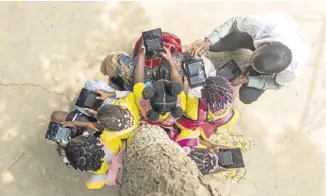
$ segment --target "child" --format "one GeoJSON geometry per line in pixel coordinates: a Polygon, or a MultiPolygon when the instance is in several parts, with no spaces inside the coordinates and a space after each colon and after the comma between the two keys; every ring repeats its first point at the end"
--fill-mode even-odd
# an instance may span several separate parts
{"type": "MultiPolygon", "coordinates": [[[[134,82],[133,75],[137,57],[141,48],[143,47],[142,36],[137,41],[134,48],[133,56],[130,56],[126,53],[122,52],[116,52],[108,55],[102,64],[101,71],[104,75],[108,75],[110,78],[110,83],[116,84],[118,86],[122,89],[131,90],[133,89],[134,82]]],[[[151,84],[152,81],[156,81],[162,79],[169,80],[169,64],[164,58],[160,57],[155,58],[150,60],[145,60],[144,65],[145,72],[144,77],[145,83],[151,84]]],[[[181,64],[183,56],[182,51],[181,41],[176,35],[166,32],[162,32],[163,39],[163,43],[166,48],[172,53],[173,59],[179,71],[181,71],[181,64]]]]}
{"type": "MultiPolygon", "coordinates": [[[[114,85],[118,87],[118,89],[133,90],[134,80],[133,75],[136,63],[137,57],[144,44],[141,36],[136,43],[133,52],[133,56],[129,56],[126,52],[114,52],[108,55],[103,62],[101,67],[101,71],[104,75],[108,75],[110,77],[109,82],[114,85]]],[[[170,80],[170,74],[169,63],[164,57],[160,57],[160,56],[153,59],[145,59],[144,65],[144,83],[148,86],[152,85],[155,81],[163,79],[164,80],[170,80]]],[[[181,41],[179,37],[170,33],[164,32],[162,33],[163,39],[163,43],[166,48],[170,51],[174,63],[181,76],[183,76],[182,62],[185,54],[183,53],[182,48],[181,41]]],[[[211,61],[204,56],[200,57],[205,65],[205,70],[207,78],[210,72],[214,72],[215,68],[211,61]]],[[[189,88],[189,92],[196,96],[200,96],[200,88],[196,87],[198,88],[190,89],[189,88]]]]}
{"type": "MultiPolygon", "coordinates": [[[[104,101],[103,105],[115,102],[116,100],[120,98],[124,98],[126,96],[131,92],[127,91],[118,91],[113,88],[104,82],[100,80],[94,79],[90,80],[87,80],[84,87],[85,88],[89,90],[96,91],[102,95],[100,99],[104,100],[104,101]]],[[[61,111],[54,111],[51,115],[51,120],[56,122],[71,121],[95,122],[98,120],[89,113],[93,113],[89,110],[81,107],[76,106],[75,105],[76,109],[68,113],[69,112],[61,111]]],[[[74,101],[74,104],[77,99],[77,96],[74,101]]]]}
{"type": "MultiPolygon", "coordinates": [[[[213,148],[206,149],[200,148],[193,148],[189,149],[187,153],[190,158],[195,162],[198,168],[203,175],[207,175],[214,174],[221,172],[228,171],[228,169],[220,165],[219,157],[218,155],[220,150],[227,149],[229,148],[227,147],[221,147],[223,146],[217,147],[216,146],[213,148]]],[[[228,165],[228,167],[235,166],[243,165],[243,160],[241,152],[237,152],[232,154],[232,165],[228,165]]]]}
{"type": "Polygon", "coordinates": [[[93,135],[85,136],[84,135],[75,137],[69,141],[65,148],[65,153],[70,165],[71,165],[76,169],[87,172],[86,185],[87,189],[100,189],[106,184],[110,186],[115,186],[120,183],[117,178],[118,170],[121,166],[123,157],[125,150],[125,142],[118,138],[112,140],[105,137],[102,133],[99,137],[93,135]]]}
{"type": "MultiPolygon", "coordinates": [[[[94,141],[90,142],[79,142],[81,143],[79,147],[84,146],[85,150],[79,150],[78,147],[73,148],[73,144],[77,145],[79,139],[86,136],[79,136],[69,141],[65,149],[67,159],[76,169],[80,169],[81,171],[88,170],[88,179],[86,183],[87,188],[92,189],[99,189],[106,183],[109,185],[117,185],[116,180],[118,169],[121,165],[124,152],[123,142],[129,137],[133,130],[135,130],[139,125],[139,119],[140,117],[138,109],[136,111],[134,102],[133,105],[128,102],[129,106],[120,99],[114,104],[109,104],[101,106],[98,111],[97,116],[99,123],[85,122],[80,122],[76,121],[72,122],[64,122],[63,127],[85,127],[94,131],[96,136],[98,135],[102,145],[101,148],[104,152],[104,155],[100,150],[96,151],[91,149],[87,150],[88,148],[92,148],[96,149],[94,141]],[[82,165],[79,165],[78,160],[80,155],[83,160],[82,165]],[[83,153],[90,156],[83,159],[83,153]],[[91,162],[95,162],[93,166],[91,162]],[[104,161],[101,162],[102,158],[104,161]]],[[[134,94],[130,93],[127,97],[134,94]]]]}
{"type": "Polygon", "coordinates": [[[152,86],[146,87],[144,83],[144,75],[145,53],[143,47],[138,54],[137,59],[134,76],[134,84],[135,82],[133,93],[134,91],[136,103],[139,109],[144,120],[149,123],[159,125],[165,128],[172,128],[172,127],[176,120],[180,118],[183,114],[185,110],[186,104],[186,97],[182,89],[182,85],[183,81],[181,76],[175,65],[171,52],[164,46],[164,53],[161,54],[164,59],[169,62],[171,81],[163,80],[156,81],[152,86]]]}
{"type": "MultiPolygon", "coordinates": [[[[119,137],[123,139],[127,139],[134,129],[135,130],[140,124],[140,120],[141,116],[135,102],[134,94],[131,92],[125,97],[120,99],[116,99],[110,104],[102,105],[97,112],[96,116],[99,123],[93,122],[71,121],[67,121],[63,123],[64,126],[71,127],[81,127],[90,129],[98,131],[103,131],[107,138],[116,139],[114,138],[119,137]]],[[[110,93],[104,91],[100,91],[102,92],[101,98],[106,100],[110,98],[110,93]]]]}
{"type": "Polygon", "coordinates": [[[189,146],[196,147],[201,144],[199,144],[199,135],[203,140],[208,140],[213,133],[219,128],[230,126],[232,124],[237,120],[238,116],[237,111],[232,108],[234,97],[233,90],[230,84],[224,77],[220,76],[210,77],[205,81],[207,82],[203,85],[202,94],[202,98],[196,97],[190,94],[187,95],[187,105],[185,113],[183,118],[179,119],[176,123],[176,128],[177,130],[173,139],[178,142],[182,146],[189,146]]]}

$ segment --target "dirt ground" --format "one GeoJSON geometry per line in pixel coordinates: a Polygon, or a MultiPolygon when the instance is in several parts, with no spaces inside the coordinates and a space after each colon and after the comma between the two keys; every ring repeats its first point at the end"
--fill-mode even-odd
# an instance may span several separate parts
{"type": "MultiPolygon", "coordinates": [[[[185,44],[206,35],[231,16],[236,15],[262,13],[269,11],[279,11],[289,13],[298,21],[304,38],[310,50],[310,58],[303,74],[292,85],[277,92],[272,91],[265,93],[259,101],[251,105],[237,104],[241,115],[240,121],[235,128],[252,140],[252,150],[244,155],[247,168],[247,176],[237,184],[218,181],[212,177],[222,196],[320,196],[325,194],[324,160],[325,144],[325,118],[326,114],[325,97],[325,71],[326,3],[313,2],[259,2],[199,2],[157,3],[147,2],[118,3],[108,2],[63,2],[59,3],[43,2],[0,2],[0,9],[0,144],[0,196],[39,196],[43,195],[52,196],[112,196],[117,194],[116,188],[105,188],[99,191],[89,191],[84,188],[83,174],[63,165],[52,144],[44,140],[44,131],[48,122],[50,113],[54,110],[61,109],[67,110],[71,100],[86,79],[97,77],[103,78],[99,72],[100,63],[109,52],[120,50],[129,51],[142,30],[160,27],[164,30],[179,35],[185,44]]],[[[220,54],[222,58],[228,58],[228,54],[220,54]]]]}

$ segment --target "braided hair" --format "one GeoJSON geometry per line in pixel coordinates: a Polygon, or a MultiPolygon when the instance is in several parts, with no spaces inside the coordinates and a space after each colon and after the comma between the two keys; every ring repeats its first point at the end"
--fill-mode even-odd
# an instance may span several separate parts
{"type": "Polygon", "coordinates": [[[107,129],[111,131],[120,131],[127,128],[132,126],[133,121],[133,117],[130,112],[124,109],[121,106],[108,104],[104,105],[99,108],[97,113],[97,117],[100,123],[107,129]]]}
{"type": "Polygon", "coordinates": [[[205,99],[209,109],[213,112],[226,109],[226,108],[231,106],[234,100],[234,97],[233,90],[229,81],[223,77],[218,75],[219,76],[214,77],[210,77],[208,78],[203,86],[202,93],[202,97],[205,99]]]}
{"type": "Polygon", "coordinates": [[[87,170],[91,170],[95,171],[100,169],[102,162],[102,160],[105,154],[104,152],[98,144],[99,140],[94,136],[85,136],[81,135],[74,138],[70,140],[66,146],[65,151],[66,156],[70,164],[76,169],[83,171],[87,170]]]}
{"type": "Polygon", "coordinates": [[[218,156],[213,152],[207,149],[195,148],[196,149],[191,149],[191,150],[188,156],[195,162],[198,168],[203,175],[205,175],[213,173],[218,167],[218,156]]]}

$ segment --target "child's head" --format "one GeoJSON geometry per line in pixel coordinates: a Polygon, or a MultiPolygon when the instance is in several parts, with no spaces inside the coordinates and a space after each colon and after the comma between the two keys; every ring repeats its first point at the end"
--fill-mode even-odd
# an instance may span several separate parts
{"type": "Polygon", "coordinates": [[[171,112],[172,117],[176,118],[180,118],[183,114],[183,112],[181,108],[177,106],[178,98],[178,94],[182,92],[182,88],[181,84],[175,82],[171,82],[166,80],[160,80],[156,82],[150,87],[146,87],[143,92],[143,98],[145,99],[149,99],[152,110],[148,111],[147,114],[147,118],[152,121],[155,121],[159,119],[159,116],[168,112],[171,112]]]}
{"type": "Polygon", "coordinates": [[[128,110],[124,109],[121,106],[108,104],[100,107],[97,112],[97,117],[100,123],[107,129],[111,131],[119,131],[123,130],[132,126],[133,118],[131,114],[128,110]]]}
{"type": "Polygon", "coordinates": [[[99,140],[96,137],[92,136],[85,136],[81,135],[74,138],[69,141],[65,148],[65,153],[68,160],[73,167],[82,171],[88,170],[92,170],[95,171],[101,168],[102,160],[105,154],[103,150],[101,148],[99,144],[99,140]]]}
{"type": "Polygon", "coordinates": [[[210,109],[212,113],[216,113],[220,111],[223,111],[231,107],[233,103],[234,99],[234,95],[232,87],[229,81],[223,77],[221,76],[218,76],[214,77],[210,77],[208,78],[203,86],[202,92],[202,96],[206,101],[208,108],[209,109],[210,109]]]}
{"type": "Polygon", "coordinates": [[[258,72],[264,74],[271,74],[278,73],[282,71],[288,67],[292,60],[292,55],[291,51],[288,47],[281,43],[277,42],[274,42],[269,44],[265,44],[259,47],[254,51],[252,56],[251,59],[253,68],[258,72]]]}
{"type": "Polygon", "coordinates": [[[123,89],[123,86],[124,82],[120,75],[119,74],[119,70],[118,68],[120,64],[119,61],[119,55],[124,54],[120,52],[115,52],[110,54],[103,60],[100,70],[104,76],[109,76],[109,79],[110,85],[113,85],[119,89],[123,89]]]}
{"type": "Polygon", "coordinates": [[[207,149],[195,148],[190,151],[189,156],[196,164],[201,173],[204,175],[213,173],[219,167],[218,162],[218,156],[213,152],[207,149]]]}

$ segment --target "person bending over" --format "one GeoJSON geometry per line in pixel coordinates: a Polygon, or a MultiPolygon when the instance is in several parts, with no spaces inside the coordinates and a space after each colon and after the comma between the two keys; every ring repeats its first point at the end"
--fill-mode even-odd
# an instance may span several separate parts
{"type": "Polygon", "coordinates": [[[262,95],[264,91],[272,89],[277,90],[287,85],[291,82],[301,73],[303,68],[306,64],[308,53],[305,45],[301,37],[297,26],[291,17],[285,14],[275,13],[270,13],[262,15],[254,15],[233,17],[217,28],[200,43],[192,46],[191,51],[193,56],[202,55],[205,51],[218,52],[234,50],[240,48],[246,48],[252,50],[251,63],[246,75],[238,77],[231,82],[233,86],[241,85],[239,92],[239,98],[245,104],[250,104],[258,99],[262,95]]]}

